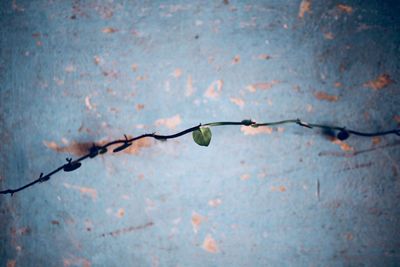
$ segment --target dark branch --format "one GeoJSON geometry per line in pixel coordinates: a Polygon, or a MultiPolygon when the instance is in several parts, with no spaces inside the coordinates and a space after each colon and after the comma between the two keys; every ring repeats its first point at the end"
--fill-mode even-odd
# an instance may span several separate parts
{"type": "Polygon", "coordinates": [[[93,158],[100,154],[106,153],[109,146],[120,144],[120,145],[112,151],[115,153],[119,152],[132,145],[132,143],[140,139],[151,137],[157,140],[164,140],[176,138],[198,130],[201,127],[212,127],[216,126],[239,125],[254,127],[273,126],[285,124],[294,124],[311,129],[316,128],[332,132],[339,131],[337,138],[341,140],[347,139],[351,134],[353,135],[365,137],[373,137],[394,134],[400,137],[400,129],[396,129],[385,131],[368,133],[351,130],[344,127],[333,126],[309,123],[303,121],[299,119],[292,120],[287,120],[265,123],[257,123],[250,120],[244,120],[240,122],[216,122],[198,125],[172,135],[159,135],[155,133],[145,134],[135,137],[129,139],[125,134],[123,139],[112,141],[101,146],[93,145],[89,150],[87,154],[74,160],[67,158],[67,163],[45,175],[41,174],[39,178],[19,188],[0,191],[0,194],[10,194],[11,196],[15,193],[21,191],[38,183],[41,183],[49,180],[51,176],[62,170],[69,172],[76,170],[81,166],[81,162],[89,158],[93,158]]]}

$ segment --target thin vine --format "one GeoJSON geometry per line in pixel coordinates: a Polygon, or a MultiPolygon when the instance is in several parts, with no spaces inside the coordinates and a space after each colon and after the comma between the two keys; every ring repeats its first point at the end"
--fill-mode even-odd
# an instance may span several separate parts
{"type": "Polygon", "coordinates": [[[239,122],[232,122],[228,121],[224,122],[216,122],[201,124],[171,135],[159,135],[155,133],[144,134],[133,138],[128,138],[125,134],[123,139],[112,141],[101,146],[93,144],[86,155],[80,157],[74,160],[71,157],[66,159],[67,162],[54,170],[45,175],[42,172],[37,179],[19,188],[0,191],[0,194],[9,194],[12,196],[16,193],[32,186],[38,183],[42,183],[48,181],[51,177],[53,175],[61,171],[68,172],[74,171],[81,167],[83,160],[94,158],[99,155],[107,153],[108,147],[119,144],[119,146],[113,149],[113,153],[117,153],[129,147],[137,140],[145,138],[153,138],[157,140],[166,140],[176,138],[191,133],[194,140],[199,146],[208,146],[211,141],[212,135],[210,127],[233,125],[239,125],[251,127],[275,126],[285,124],[295,124],[299,126],[311,129],[318,128],[342,141],[347,139],[352,135],[366,137],[373,137],[394,134],[400,137],[400,128],[386,131],[368,133],[347,129],[346,127],[332,126],[305,122],[299,119],[292,119],[273,122],[261,123],[257,123],[251,120],[243,120],[239,122]]]}

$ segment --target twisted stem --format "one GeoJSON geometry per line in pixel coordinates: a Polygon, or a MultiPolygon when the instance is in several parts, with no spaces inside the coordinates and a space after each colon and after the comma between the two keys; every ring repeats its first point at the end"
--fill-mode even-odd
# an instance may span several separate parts
{"type": "Polygon", "coordinates": [[[213,127],[218,126],[239,125],[251,127],[276,126],[286,124],[296,124],[296,125],[311,129],[317,128],[333,132],[335,131],[339,131],[338,138],[344,137],[348,138],[350,134],[365,137],[373,137],[394,134],[400,137],[400,128],[386,131],[374,132],[362,132],[349,129],[343,127],[310,123],[305,122],[299,119],[291,119],[289,120],[285,120],[273,122],[257,123],[251,120],[243,120],[239,122],[224,121],[222,122],[214,122],[198,125],[187,129],[172,135],[159,135],[155,133],[144,134],[133,138],[128,138],[125,134],[125,139],[120,139],[112,141],[101,146],[94,145],[90,149],[87,154],[80,157],[74,160],[67,158],[67,163],[62,165],[54,170],[45,175],[41,174],[39,178],[25,185],[15,189],[9,189],[0,191],[0,194],[10,194],[11,196],[18,192],[28,188],[36,184],[48,181],[51,177],[53,175],[63,170],[67,172],[73,171],[77,169],[81,166],[81,162],[87,159],[96,157],[96,156],[107,152],[107,148],[114,145],[120,144],[120,146],[114,149],[113,152],[117,153],[132,145],[132,143],[140,139],[147,138],[153,138],[157,140],[165,140],[177,138],[200,129],[200,127],[213,127]]]}

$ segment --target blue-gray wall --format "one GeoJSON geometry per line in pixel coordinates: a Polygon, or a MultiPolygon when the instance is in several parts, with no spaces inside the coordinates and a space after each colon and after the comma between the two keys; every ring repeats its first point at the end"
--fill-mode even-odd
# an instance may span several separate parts
{"type": "MultiPolygon", "coordinates": [[[[400,10],[398,1],[351,0],[189,1],[43,1],[1,0],[0,5],[0,182],[1,190],[20,186],[64,163],[67,156],[76,157],[86,151],[88,143],[112,140],[127,134],[134,136],[145,132],[174,133],[202,122],[251,119],[261,122],[301,117],[305,121],[337,124],[364,131],[394,128],[400,123],[399,68],[400,10]]],[[[56,174],[49,182],[36,185],[11,197],[0,196],[0,266],[345,266],[398,266],[400,261],[399,201],[400,193],[400,141],[394,136],[370,139],[353,137],[345,142],[327,139],[317,132],[295,126],[253,129],[230,126],[213,129],[213,138],[208,148],[197,146],[189,135],[166,142],[144,141],[119,155],[108,154],[86,162],[77,172],[56,174]]]]}

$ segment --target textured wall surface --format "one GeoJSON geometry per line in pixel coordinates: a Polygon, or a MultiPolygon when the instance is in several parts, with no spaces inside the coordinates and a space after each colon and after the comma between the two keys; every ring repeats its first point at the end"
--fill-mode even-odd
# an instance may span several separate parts
{"type": "MultiPolygon", "coordinates": [[[[135,135],[156,131],[161,134],[173,133],[198,124],[214,121],[251,119],[262,122],[300,117],[305,121],[336,124],[363,131],[371,131],[394,128],[400,123],[399,67],[400,43],[400,5],[398,1],[357,0],[183,1],[75,1],[54,0],[44,1],[1,0],[0,5],[0,127],[1,146],[0,161],[0,189],[16,188],[59,166],[70,156],[74,158],[85,153],[90,143],[121,138],[123,134],[135,135]]],[[[398,266],[400,259],[400,164],[399,137],[369,138],[352,137],[344,142],[326,139],[318,132],[295,126],[251,129],[244,127],[213,127],[213,138],[208,148],[197,146],[189,135],[165,142],[144,139],[120,154],[107,154],[86,162],[74,173],[59,173],[48,181],[11,196],[0,195],[0,266],[345,266],[398,266]]]]}

